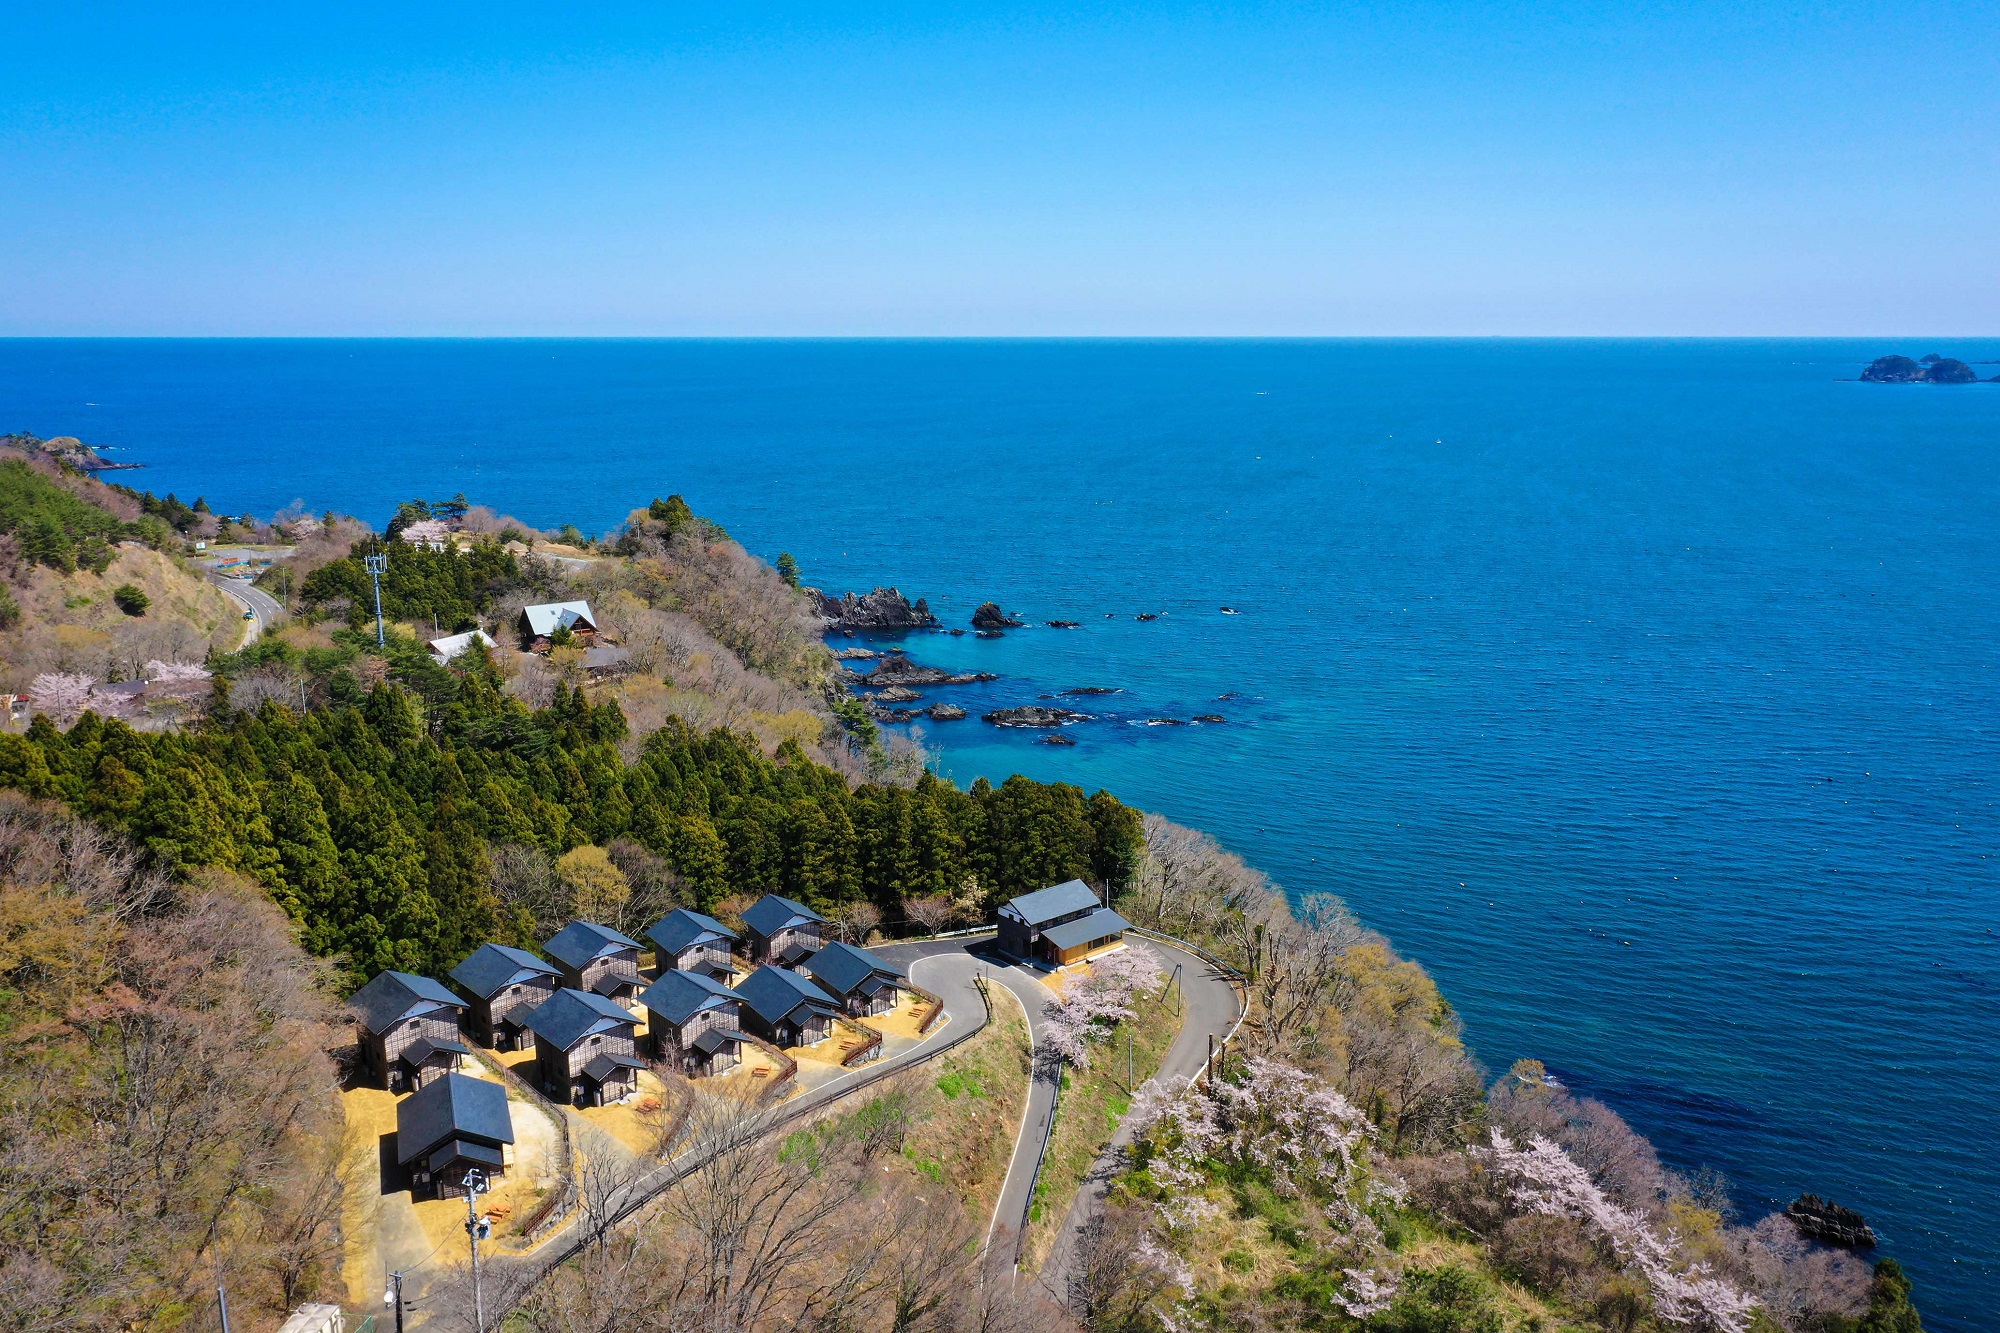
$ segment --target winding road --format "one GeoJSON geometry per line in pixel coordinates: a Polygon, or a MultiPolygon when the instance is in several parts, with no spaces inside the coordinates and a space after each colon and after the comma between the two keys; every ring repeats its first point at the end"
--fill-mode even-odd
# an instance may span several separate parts
{"type": "Polygon", "coordinates": [[[249,622],[238,650],[251,646],[284,615],[278,601],[262,590],[253,586],[249,580],[211,572],[210,580],[230,598],[250,613],[249,622]]]}

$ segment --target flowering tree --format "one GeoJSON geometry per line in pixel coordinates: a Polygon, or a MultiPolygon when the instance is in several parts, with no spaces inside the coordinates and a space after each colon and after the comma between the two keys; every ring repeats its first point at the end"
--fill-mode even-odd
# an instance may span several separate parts
{"type": "Polygon", "coordinates": [[[151,682],[174,682],[204,680],[213,677],[211,672],[198,663],[171,662],[156,659],[146,662],[143,675],[151,682]]]}
{"type": "Polygon", "coordinates": [[[81,674],[45,673],[34,678],[29,691],[34,707],[61,726],[68,727],[88,707],[90,696],[96,682],[93,677],[81,674]]]}
{"type": "Polygon", "coordinates": [[[1158,986],[1162,974],[1155,954],[1139,946],[1130,946],[1092,961],[1089,974],[1067,986],[1063,997],[1047,1006],[1047,1045],[1054,1054],[1077,1068],[1089,1067],[1089,1047],[1108,1036],[1113,1025],[1133,1014],[1131,1004],[1136,993],[1158,986]]]}
{"type": "Polygon", "coordinates": [[[1676,1265],[1676,1234],[1657,1232],[1644,1216],[1613,1203],[1587,1172],[1556,1144],[1535,1134],[1524,1149],[1518,1148],[1497,1128],[1492,1134],[1491,1147],[1480,1154],[1510,1183],[1513,1201],[1529,1213],[1578,1219],[1599,1230],[1623,1259],[1639,1271],[1652,1290],[1655,1314],[1668,1322],[1700,1329],[1707,1333],[1746,1333],[1756,1302],[1702,1264],[1676,1265]]]}

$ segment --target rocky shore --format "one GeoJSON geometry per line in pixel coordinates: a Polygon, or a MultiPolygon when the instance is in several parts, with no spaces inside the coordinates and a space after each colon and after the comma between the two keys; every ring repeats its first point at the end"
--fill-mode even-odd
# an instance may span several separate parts
{"type": "Polygon", "coordinates": [[[870,630],[885,631],[937,628],[939,622],[922,597],[912,604],[896,588],[879,588],[859,597],[851,591],[838,599],[816,588],[805,589],[826,629],[835,632],[870,630]]]}

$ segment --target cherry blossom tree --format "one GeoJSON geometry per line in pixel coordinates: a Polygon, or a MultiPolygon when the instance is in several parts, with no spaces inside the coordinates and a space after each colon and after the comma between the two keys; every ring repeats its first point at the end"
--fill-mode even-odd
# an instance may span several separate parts
{"type": "Polygon", "coordinates": [[[198,663],[171,662],[156,659],[146,662],[143,675],[151,682],[175,682],[211,679],[213,673],[198,663]]]}
{"type": "Polygon", "coordinates": [[[1757,1302],[1714,1273],[1705,1263],[1679,1264],[1676,1260],[1677,1238],[1671,1229],[1660,1233],[1641,1214],[1617,1205],[1562,1148],[1538,1134],[1530,1137],[1527,1148],[1518,1148],[1498,1129],[1481,1155],[1510,1186],[1513,1202],[1528,1213],[1578,1219],[1600,1230],[1623,1260],[1638,1270],[1652,1290],[1655,1314],[1665,1321],[1713,1333],[1746,1333],[1757,1302]]]}
{"type": "Polygon", "coordinates": [[[1047,1006],[1046,1044],[1051,1052],[1076,1068],[1088,1068],[1091,1045],[1104,1040],[1117,1023],[1133,1015],[1132,1002],[1137,993],[1150,990],[1160,984],[1161,970],[1155,954],[1139,946],[1130,946],[1092,961],[1087,975],[1069,984],[1061,998],[1047,1006]]]}
{"type": "Polygon", "coordinates": [[[34,678],[29,691],[34,707],[65,729],[88,707],[91,693],[97,681],[89,675],[64,673],[44,673],[34,678]]]}

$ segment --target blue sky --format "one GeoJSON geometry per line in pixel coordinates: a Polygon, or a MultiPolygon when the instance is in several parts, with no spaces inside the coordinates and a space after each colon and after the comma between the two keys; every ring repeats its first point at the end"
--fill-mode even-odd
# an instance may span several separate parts
{"type": "Polygon", "coordinates": [[[403,5],[0,6],[9,87],[0,101],[0,334],[1004,334],[1992,334],[2000,322],[2000,6],[1752,4],[1030,6],[403,5]]]}

